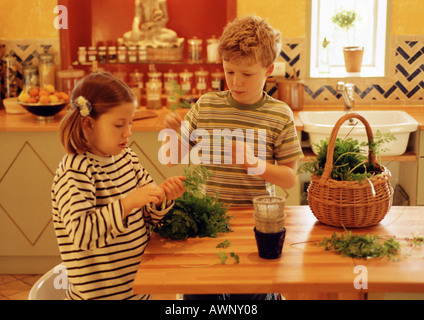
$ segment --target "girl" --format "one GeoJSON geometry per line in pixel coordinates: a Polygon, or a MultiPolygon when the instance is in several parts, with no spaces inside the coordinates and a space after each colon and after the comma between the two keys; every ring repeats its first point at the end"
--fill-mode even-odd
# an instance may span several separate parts
{"type": "Polygon", "coordinates": [[[183,181],[186,177],[171,177],[158,186],[153,181],[150,175],[140,164],[136,155],[127,145],[131,132],[132,119],[137,104],[135,96],[129,87],[121,81],[108,73],[93,73],[82,79],[75,88],[71,97],[71,110],[60,124],[60,139],[67,153],[59,164],[52,187],[53,221],[62,259],[67,269],[68,279],[67,298],[72,299],[148,299],[149,295],[136,296],[132,294],[132,283],[141,258],[150,236],[150,226],[160,220],[171,208],[173,200],[181,196],[184,191],[183,181]]]}

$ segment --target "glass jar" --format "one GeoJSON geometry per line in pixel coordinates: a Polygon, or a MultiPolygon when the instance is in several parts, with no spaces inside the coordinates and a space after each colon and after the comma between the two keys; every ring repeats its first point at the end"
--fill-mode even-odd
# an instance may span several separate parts
{"type": "Polygon", "coordinates": [[[225,86],[225,82],[224,73],[219,70],[216,70],[216,72],[211,73],[211,87],[212,91],[223,91],[225,86]]]}
{"type": "Polygon", "coordinates": [[[218,39],[214,36],[210,37],[212,38],[206,40],[207,42],[207,58],[208,62],[217,62],[219,61],[218,46],[218,39]]]}
{"type": "Polygon", "coordinates": [[[126,63],[127,61],[127,48],[124,46],[119,46],[118,49],[117,58],[118,56],[118,62],[121,63],[126,63]]]}
{"type": "Polygon", "coordinates": [[[141,105],[141,99],[143,87],[143,73],[138,72],[137,68],[133,73],[130,73],[130,75],[129,86],[136,96],[137,98],[138,104],[141,105]]]}
{"type": "Polygon", "coordinates": [[[196,87],[196,92],[199,94],[203,94],[207,92],[207,80],[209,73],[209,72],[202,69],[196,72],[195,71],[196,87]]]}
{"type": "Polygon", "coordinates": [[[36,67],[31,64],[29,65],[24,65],[23,68],[23,90],[27,90],[27,91],[31,90],[31,89],[39,86],[38,68],[36,67]]]}
{"type": "Polygon", "coordinates": [[[41,88],[45,88],[47,85],[51,85],[55,88],[55,73],[54,56],[55,55],[46,53],[39,56],[40,60],[39,67],[39,83],[41,88]]]}
{"type": "Polygon", "coordinates": [[[146,61],[147,61],[147,50],[145,46],[139,46],[138,49],[138,60],[139,62],[146,61]]]}
{"type": "Polygon", "coordinates": [[[107,57],[106,46],[100,46],[98,52],[98,62],[103,64],[107,62],[107,57]]]}
{"type": "Polygon", "coordinates": [[[186,68],[183,72],[179,73],[179,74],[181,89],[187,93],[185,94],[189,94],[191,93],[192,83],[193,73],[188,71],[186,68]]]}
{"type": "Polygon", "coordinates": [[[90,62],[90,63],[94,61],[97,61],[97,48],[94,46],[90,46],[88,49],[87,55],[88,57],[88,62],[90,62]]]}
{"type": "Polygon", "coordinates": [[[3,59],[2,63],[3,65],[3,76],[5,80],[5,98],[14,97],[18,96],[18,90],[19,86],[18,81],[17,63],[16,58],[10,55],[6,55],[3,59]]]}
{"type": "Polygon", "coordinates": [[[162,80],[162,73],[157,71],[151,71],[147,73],[148,77],[148,81],[157,81],[161,82],[162,80]]]}
{"type": "Polygon", "coordinates": [[[111,63],[116,63],[117,61],[117,55],[116,46],[109,46],[108,49],[108,62],[111,63]]]}
{"type": "Polygon", "coordinates": [[[79,46],[78,49],[78,62],[81,64],[83,64],[87,62],[87,54],[86,47],[84,46],[79,46]]]}
{"type": "Polygon", "coordinates": [[[69,95],[71,95],[73,89],[77,83],[84,75],[84,71],[82,70],[76,70],[71,67],[70,66],[68,70],[60,70],[57,72],[58,76],[59,85],[58,86],[59,91],[63,91],[69,95]]]}
{"type": "Polygon", "coordinates": [[[146,83],[146,105],[147,109],[158,109],[162,107],[161,98],[162,86],[162,82],[160,81],[155,80],[151,80],[146,83]]]}
{"type": "Polygon", "coordinates": [[[164,73],[164,84],[165,94],[169,95],[170,94],[172,93],[174,85],[178,84],[178,74],[171,69],[166,73],[164,73]]]}
{"type": "Polygon", "coordinates": [[[194,38],[188,40],[188,52],[189,60],[194,61],[201,61],[202,59],[202,40],[195,37],[192,37],[194,38]]]}
{"type": "Polygon", "coordinates": [[[138,55],[137,48],[136,46],[130,46],[128,49],[128,62],[131,63],[136,63],[138,59],[138,55]]]}

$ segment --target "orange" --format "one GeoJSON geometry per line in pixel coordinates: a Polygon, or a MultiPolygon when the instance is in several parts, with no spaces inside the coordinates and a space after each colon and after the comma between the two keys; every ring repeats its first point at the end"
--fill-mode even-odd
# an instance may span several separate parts
{"type": "Polygon", "coordinates": [[[41,95],[43,96],[40,96],[39,102],[44,104],[46,103],[50,103],[50,97],[45,95],[41,95]]]}
{"type": "Polygon", "coordinates": [[[39,89],[37,88],[32,88],[29,93],[31,97],[35,97],[39,95],[39,89]]]}

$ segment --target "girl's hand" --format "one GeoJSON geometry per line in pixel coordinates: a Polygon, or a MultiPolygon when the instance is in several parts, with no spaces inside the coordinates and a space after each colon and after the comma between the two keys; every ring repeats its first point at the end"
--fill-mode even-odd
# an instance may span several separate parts
{"type": "Polygon", "coordinates": [[[166,179],[163,183],[161,183],[158,187],[162,188],[168,200],[174,200],[180,197],[181,197],[185,190],[185,185],[184,187],[183,181],[187,178],[184,176],[177,176],[166,179]]]}
{"type": "Polygon", "coordinates": [[[124,213],[124,218],[129,214],[132,209],[144,207],[147,203],[154,203],[158,205],[162,203],[165,198],[165,194],[164,190],[160,187],[152,183],[144,186],[131,192],[129,195],[122,199],[121,198],[121,203],[123,207],[124,213]]]}

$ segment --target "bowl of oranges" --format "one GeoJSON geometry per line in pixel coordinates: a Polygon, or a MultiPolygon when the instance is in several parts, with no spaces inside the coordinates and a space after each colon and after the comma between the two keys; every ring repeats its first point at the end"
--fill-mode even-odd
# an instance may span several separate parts
{"type": "Polygon", "coordinates": [[[22,91],[18,97],[18,103],[24,107],[27,111],[35,115],[39,120],[51,119],[65,107],[69,103],[70,97],[67,93],[56,90],[53,85],[48,85],[44,88],[40,88],[36,87],[29,90],[22,91]]]}

